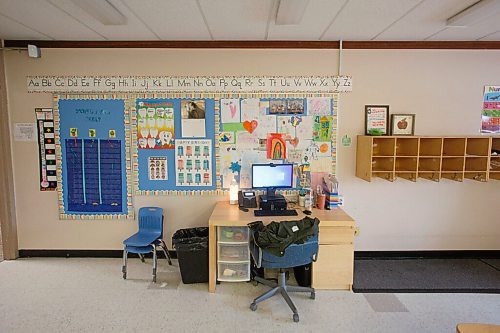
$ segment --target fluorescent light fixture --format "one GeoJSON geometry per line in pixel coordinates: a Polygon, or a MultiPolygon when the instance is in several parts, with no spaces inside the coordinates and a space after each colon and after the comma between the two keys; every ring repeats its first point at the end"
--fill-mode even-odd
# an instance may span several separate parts
{"type": "Polygon", "coordinates": [[[304,14],[306,8],[308,4],[309,0],[280,0],[277,12],[276,19],[276,25],[296,25],[300,23],[304,14]]]}
{"type": "Polygon", "coordinates": [[[470,6],[462,11],[451,17],[447,19],[446,24],[449,27],[465,27],[470,26],[490,16],[494,15],[500,11],[500,0],[481,0],[470,6]]]}
{"type": "Polygon", "coordinates": [[[72,2],[89,14],[91,16],[100,22],[104,25],[125,25],[127,22],[127,18],[112,4],[107,0],[72,0],[72,2]]]}

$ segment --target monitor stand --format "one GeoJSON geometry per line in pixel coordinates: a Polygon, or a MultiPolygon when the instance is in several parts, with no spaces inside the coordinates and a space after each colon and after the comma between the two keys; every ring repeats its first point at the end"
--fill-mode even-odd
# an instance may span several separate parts
{"type": "Polygon", "coordinates": [[[267,210],[286,210],[287,208],[287,203],[285,198],[283,195],[275,193],[276,188],[268,188],[267,191],[266,195],[260,195],[259,198],[259,205],[260,209],[267,210]]]}

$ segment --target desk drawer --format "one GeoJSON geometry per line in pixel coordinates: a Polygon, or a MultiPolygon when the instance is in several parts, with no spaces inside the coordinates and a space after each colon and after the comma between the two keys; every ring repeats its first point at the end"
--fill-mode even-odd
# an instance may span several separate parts
{"type": "Polygon", "coordinates": [[[322,227],[320,222],[319,235],[319,244],[349,244],[353,243],[354,233],[354,228],[346,227],[322,227]]]}

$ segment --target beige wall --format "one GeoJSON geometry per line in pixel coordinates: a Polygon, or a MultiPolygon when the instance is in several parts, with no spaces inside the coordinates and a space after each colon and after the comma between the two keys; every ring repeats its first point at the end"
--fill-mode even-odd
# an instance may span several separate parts
{"type": "MultiPolygon", "coordinates": [[[[353,75],[354,92],[341,96],[339,116],[339,136],[347,134],[353,137],[363,132],[365,104],[390,104],[392,113],[416,113],[416,134],[449,134],[466,135],[478,133],[482,93],[484,84],[500,84],[500,51],[392,51],[344,50],[343,74],[353,75]]],[[[500,224],[498,202],[500,182],[478,183],[470,181],[459,183],[443,180],[440,184],[421,180],[416,183],[400,180],[394,183],[379,180],[369,183],[354,177],[355,161],[355,139],[351,148],[339,147],[338,168],[341,189],[346,199],[346,209],[357,221],[362,230],[356,244],[356,250],[500,249],[500,224]]],[[[43,49],[41,59],[28,58],[26,52],[8,51],[6,55],[7,81],[11,122],[34,122],[34,107],[51,107],[51,96],[47,94],[27,94],[25,79],[26,75],[328,75],[337,74],[338,50],[223,50],[105,49],[101,50],[83,49],[43,49]]],[[[56,194],[38,192],[38,159],[36,143],[13,142],[13,159],[19,245],[19,249],[120,249],[122,240],[136,230],[136,221],[59,221],[56,194]]],[[[135,196],[135,206],[156,205],[166,208],[166,240],[176,229],[206,224],[217,197],[147,197],[135,196]]]]}

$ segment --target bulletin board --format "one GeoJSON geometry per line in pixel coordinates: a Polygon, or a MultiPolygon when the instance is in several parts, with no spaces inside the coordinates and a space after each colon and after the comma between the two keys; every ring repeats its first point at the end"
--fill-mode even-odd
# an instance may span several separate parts
{"type": "Polygon", "coordinates": [[[316,179],[320,179],[326,174],[336,172],[336,137],[338,93],[298,94],[223,94],[166,94],[139,94],[130,100],[132,119],[132,153],[135,195],[215,195],[225,193],[234,176],[240,188],[251,188],[251,165],[257,163],[294,163],[294,188],[311,187],[316,179]],[[204,111],[203,121],[188,118],[187,111],[200,109],[204,111]]]}
{"type": "Polygon", "coordinates": [[[126,96],[110,95],[54,95],[54,113],[59,209],[61,219],[106,219],[133,218],[130,146],[130,118],[128,100],[126,96]]]}

